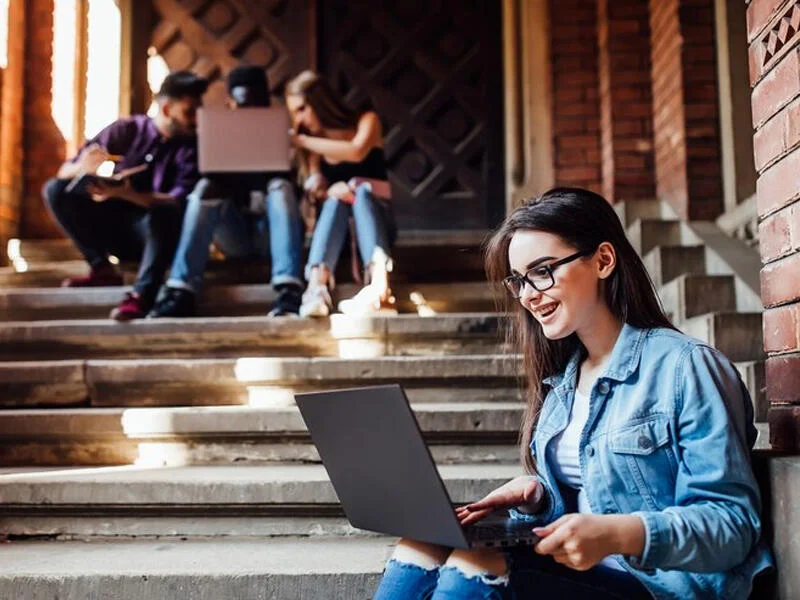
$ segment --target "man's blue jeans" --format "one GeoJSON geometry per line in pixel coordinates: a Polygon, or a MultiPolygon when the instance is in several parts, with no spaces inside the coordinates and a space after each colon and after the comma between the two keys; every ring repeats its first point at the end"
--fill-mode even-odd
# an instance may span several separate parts
{"type": "Polygon", "coordinates": [[[167,283],[168,287],[188,290],[197,294],[201,291],[211,240],[228,257],[244,257],[258,255],[272,258],[272,285],[293,284],[302,287],[303,283],[300,276],[302,249],[302,225],[293,187],[287,180],[273,178],[268,185],[264,215],[248,215],[229,197],[224,197],[220,192],[220,188],[206,178],[200,180],[193,191],[188,197],[181,235],[167,283]]]}
{"type": "Polygon", "coordinates": [[[329,198],[323,203],[313,235],[305,274],[308,279],[312,267],[323,264],[330,273],[334,272],[348,232],[349,216],[353,216],[358,247],[362,262],[366,266],[372,262],[376,249],[380,249],[385,257],[391,257],[391,245],[396,234],[396,228],[392,211],[389,201],[375,198],[368,185],[363,184],[355,189],[355,199],[352,205],[346,203],[335,198],[329,198]]]}

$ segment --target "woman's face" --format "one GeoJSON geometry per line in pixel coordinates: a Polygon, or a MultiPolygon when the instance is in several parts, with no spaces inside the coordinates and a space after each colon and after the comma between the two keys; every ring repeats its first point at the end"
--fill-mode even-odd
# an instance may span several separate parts
{"type": "MultiPolygon", "coordinates": [[[[523,287],[519,301],[541,325],[545,336],[551,340],[562,339],[591,325],[596,310],[604,304],[599,281],[607,275],[602,259],[597,256],[603,253],[599,248],[597,253],[557,266],[552,273],[555,284],[545,291],[538,291],[527,283],[523,287]]],[[[523,275],[535,266],[543,266],[574,254],[577,250],[565,242],[558,235],[534,230],[520,230],[514,233],[509,246],[509,261],[513,275],[523,275]]]]}
{"type": "Polygon", "coordinates": [[[313,135],[318,135],[322,133],[322,127],[319,118],[313,109],[307,102],[304,96],[300,95],[289,95],[286,99],[287,107],[291,116],[294,127],[298,132],[304,132],[313,135]]]}

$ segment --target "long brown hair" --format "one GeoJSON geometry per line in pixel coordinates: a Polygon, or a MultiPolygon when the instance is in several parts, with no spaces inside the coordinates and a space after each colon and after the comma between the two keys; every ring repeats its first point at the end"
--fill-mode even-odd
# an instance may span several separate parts
{"type": "MultiPolygon", "coordinates": [[[[554,188],[514,210],[497,229],[485,246],[485,262],[488,279],[500,289],[503,279],[510,271],[508,249],[514,233],[521,230],[534,230],[552,233],[579,251],[595,251],[602,242],[610,242],[616,250],[617,263],[613,273],[603,284],[605,299],[613,314],[623,322],[641,328],[673,327],[662,309],[650,278],[641,260],[627,238],[621,223],[610,204],[601,195],[579,188],[554,188]]],[[[515,314],[506,330],[508,345],[522,354],[527,390],[526,408],[520,431],[520,455],[527,472],[536,473],[536,465],[529,448],[540,409],[544,400],[543,379],[564,370],[571,356],[582,347],[576,333],[559,340],[550,340],[544,334],[540,325],[520,303],[503,290],[499,306],[507,314],[515,314]]]]}
{"type": "MultiPolygon", "coordinates": [[[[347,106],[335,92],[327,79],[322,75],[310,70],[305,70],[288,82],[285,88],[285,96],[301,96],[313,110],[324,128],[335,129],[346,129],[355,128],[361,115],[347,106]]],[[[299,149],[296,154],[300,179],[305,180],[309,173],[309,152],[304,149],[299,149]]]]}

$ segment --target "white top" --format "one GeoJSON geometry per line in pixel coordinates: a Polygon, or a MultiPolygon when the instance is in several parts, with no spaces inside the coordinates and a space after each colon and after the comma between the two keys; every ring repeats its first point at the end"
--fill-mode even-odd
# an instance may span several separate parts
{"type": "MultiPolygon", "coordinates": [[[[581,470],[579,456],[579,446],[581,435],[588,419],[590,406],[589,398],[576,389],[569,422],[564,431],[554,437],[548,448],[548,462],[556,479],[562,484],[578,490],[577,501],[577,509],[579,513],[593,513],[583,490],[581,470]]],[[[608,556],[598,564],[620,570],[625,570],[613,557],[608,556]]]]}

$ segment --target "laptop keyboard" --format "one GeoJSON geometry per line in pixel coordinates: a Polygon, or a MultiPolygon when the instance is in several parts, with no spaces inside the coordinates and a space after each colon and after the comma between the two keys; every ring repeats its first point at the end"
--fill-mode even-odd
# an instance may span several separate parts
{"type": "Polygon", "coordinates": [[[478,527],[474,527],[465,529],[465,533],[468,539],[472,541],[485,541],[520,538],[534,537],[529,528],[509,529],[506,525],[500,524],[495,525],[486,525],[478,527]]]}

